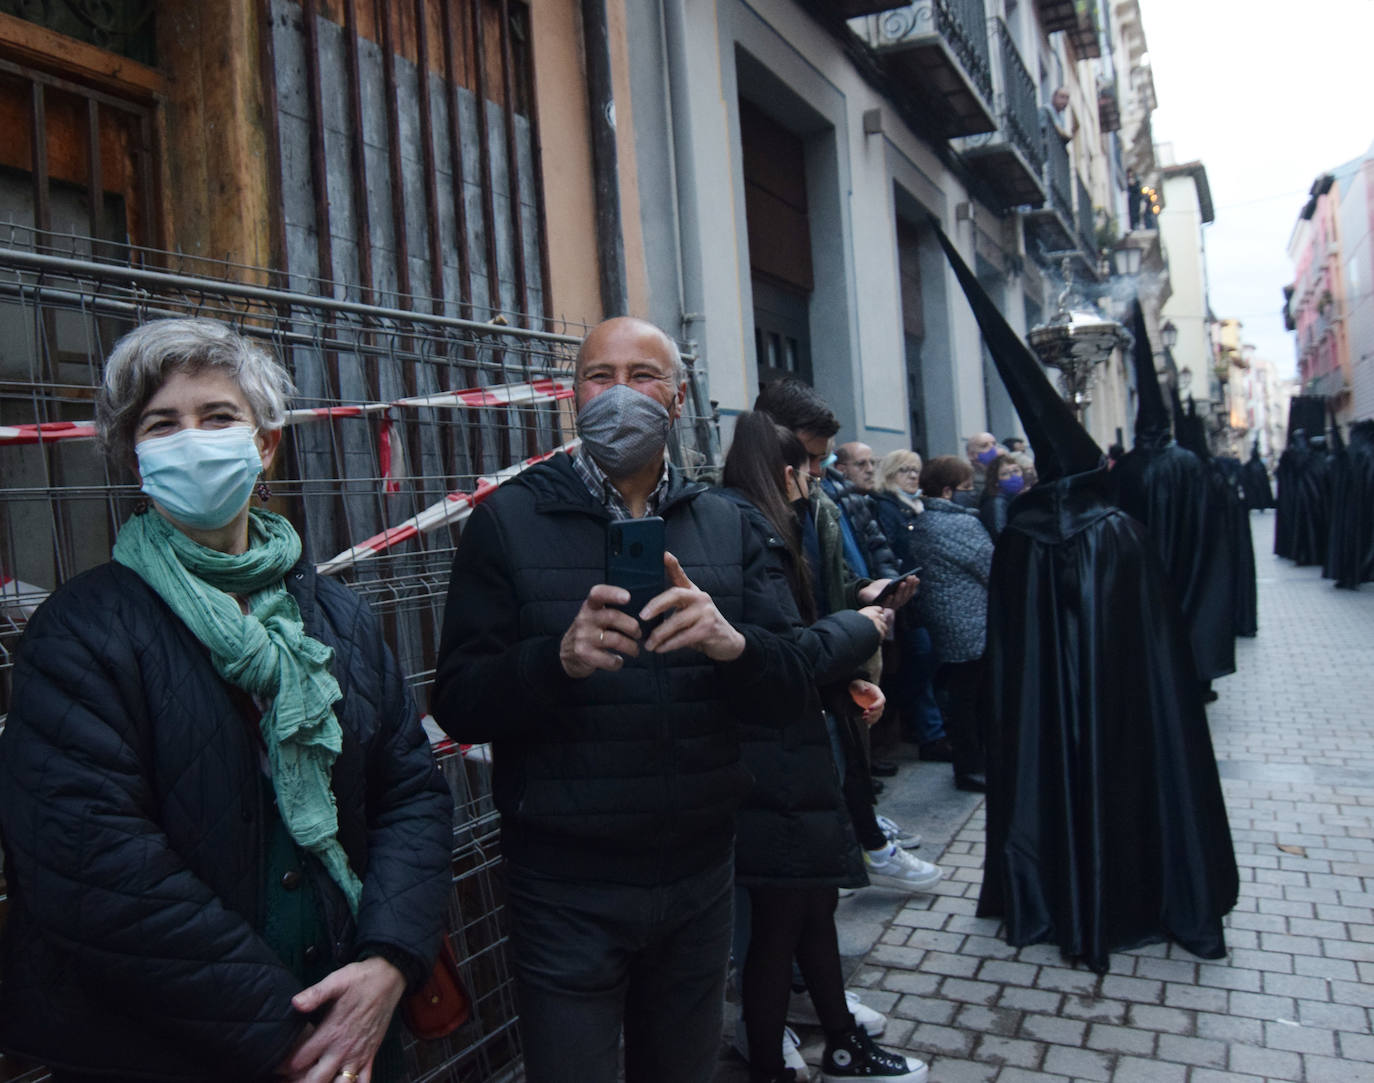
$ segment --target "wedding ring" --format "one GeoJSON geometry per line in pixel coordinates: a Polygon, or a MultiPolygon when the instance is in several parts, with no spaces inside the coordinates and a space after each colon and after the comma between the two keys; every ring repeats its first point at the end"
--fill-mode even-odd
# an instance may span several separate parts
{"type": "Polygon", "coordinates": [[[359,1078],[359,1074],[342,1068],[339,1073],[340,1077],[351,1081],[359,1078]]]}

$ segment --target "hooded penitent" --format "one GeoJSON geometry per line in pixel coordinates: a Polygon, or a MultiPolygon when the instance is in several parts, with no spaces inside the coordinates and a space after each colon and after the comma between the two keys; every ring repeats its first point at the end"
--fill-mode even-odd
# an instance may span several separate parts
{"type": "Polygon", "coordinates": [[[1242,475],[1242,485],[1246,507],[1251,510],[1266,510],[1274,507],[1274,499],[1268,472],[1259,452],[1259,440],[1253,443],[1250,459],[1244,465],[1242,475]]]}
{"type": "Polygon", "coordinates": [[[1235,671],[1230,549],[1216,540],[1222,532],[1218,513],[1209,505],[1207,473],[1199,457],[1172,441],[1169,413],[1155,373],[1154,358],[1141,309],[1136,304],[1133,315],[1133,359],[1137,384],[1138,404],[1134,447],[1118,463],[1111,473],[1113,502],[1146,526],[1153,548],[1164,566],[1185,617],[1199,679],[1205,682],[1235,671]],[[1223,589],[1227,597],[1219,601],[1217,594],[1223,589]]]}
{"type": "Polygon", "coordinates": [[[1276,473],[1278,513],[1275,537],[1275,553],[1303,566],[1323,563],[1329,535],[1326,478],[1329,467],[1325,436],[1325,398],[1321,396],[1295,396],[1290,403],[1287,446],[1280,458],[1276,473]]]}
{"type": "Polygon", "coordinates": [[[1181,614],[1141,526],[1109,502],[1101,452],[1053,389],[1035,357],[1011,329],[935,223],[934,227],[977,318],[986,343],[1035,451],[1042,481],[1015,499],[997,546],[990,580],[987,642],[988,798],[987,856],[978,913],[1005,918],[1007,940],[1015,946],[1048,941],[1100,972],[1107,970],[1110,952],[1168,938],[1209,959],[1225,954],[1222,918],[1237,898],[1236,866],[1208,730],[1181,614]]]}
{"type": "Polygon", "coordinates": [[[1195,401],[1189,396],[1187,412],[1183,410],[1176,389],[1171,387],[1175,429],[1180,445],[1197,455],[1203,465],[1208,484],[1208,519],[1222,524],[1213,542],[1216,548],[1213,556],[1215,565],[1230,568],[1230,578],[1204,579],[1202,607],[1209,613],[1221,611],[1229,602],[1234,616],[1234,635],[1252,637],[1257,634],[1258,615],[1254,554],[1248,512],[1239,493],[1239,464],[1232,458],[1212,455],[1208,445],[1204,420],[1197,412],[1195,401]]]}

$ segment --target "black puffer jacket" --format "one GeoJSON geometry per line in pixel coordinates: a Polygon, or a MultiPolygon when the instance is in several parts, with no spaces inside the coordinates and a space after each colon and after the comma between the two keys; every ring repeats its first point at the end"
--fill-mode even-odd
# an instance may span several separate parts
{"type": "MultiPolygon", "coordinates": [[[[754,777],[754,785],[739,815],[736,851],[736,879],[742,886],[771,885],[860,887],[868,883],[859,846],[846,806],[818,692],[814,685],[807,706],[792,724],[781,729],[747,722],[741,729],[742,760],[754,777]]],[[[740,492],[726,489],[721,493],[739,506],[767,551],[781,603],[796,622],[797,639],[815,670],[815,685],[836,685],[842,695],[850,679],[864,676],[862,665],[879,647],[882,639],[873,623],[853,609],[825,616],[808,627],[802,626],[793,601],[796,581],[792,555],[762,512],[740,492]]]]}
{"type": "MultiPolygon", "coordinates": [[[[11,714],[0,742],[0,815],[10,895],[0,992],[0,1046],[58,1068],[155,1080],[259,1080],[271,1075],[300,1036],[306,1021],[289,1003],[301,986],[256,931],[263,923],[265,802],[256,736],[198,640],[136,573],[111,562],[71,580],[36,612],[20,645],[11,714]]],[[[310,634],[333,649],[344,747],[332,771],[343,847],[365,886],[356,925],[318,861],[302,856],[325,901],[337,966],[374,951],[396,962],[414,984],[432,967],[449,880],[453,799],[435,763],[405,684],[369,609],[357,596],[302,562],[286,578],[310,634]]]]}
{"type": "Polygon", "coordinates": [[[822,481],[823,489],[834,501],[848,520],[856,542],[863,551],[870,577],[875,579],[895,577],[899,571],[897,558],[880,524],[867,494],[861,492],[846,477],[833,467],[829,467],[822,481]]]}
{"type": "Polygon", "coordinates": [[[921,565],[921,558],[915,547],[914,541],[915,521],[919,514],[911,505],[893,492],[879,491],[872,495],[872,505],[877,516],[881,530],[888,540],[900,570],[904,572],[921,565]]]}
{"type": "Polygon", "coordinates": [[[735,506],[700,485],[686,484],[675,470],[658,513],[665,519],[667,549],[747,641],[742,657],[717,664],[695,649],[627,658],[624,668],[574,680],[562,671],[559,644],[593,585],[603,582],[608,514],[592,497],[565,454],[526,471],[477,509],[466,526],[454,563],[432,704],[435,719],[458,741],[493,742],[495,802],[502,815],[503,851],[512,862],[550,876],[635,884],[668,883],[729,859],[736,808],[749,789],[749,776],[739,761],[738,724],[746,719],[777,726],[793,721],[804,708],[813,677],[769,580],[766,554],[735,506]]]}

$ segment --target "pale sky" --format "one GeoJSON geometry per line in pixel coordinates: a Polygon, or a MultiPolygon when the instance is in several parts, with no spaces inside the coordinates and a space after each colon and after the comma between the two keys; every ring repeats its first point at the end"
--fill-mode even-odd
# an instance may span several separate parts
{"type": "Polygon", "coordinates": [[[1218,318],[1238,318],[1244,325],[1245,340],[1288,375],[1295,369],[1294,336],[1284,330],[1281,317],[1282,289],[1294,276],[1286,244],[1315,177],[1363,154],[1374,140],[1374,89],[1369,52],[1374,41],[1374,0],[1306,0],[1298,4],[1273,0],[1139,0],[1158,104],[1152,120],[1156,144],[1172,142],[1177,162],[1201,160],[1206,168],[1217,220],[1205,230],[1211,306],[1218,318]]]}

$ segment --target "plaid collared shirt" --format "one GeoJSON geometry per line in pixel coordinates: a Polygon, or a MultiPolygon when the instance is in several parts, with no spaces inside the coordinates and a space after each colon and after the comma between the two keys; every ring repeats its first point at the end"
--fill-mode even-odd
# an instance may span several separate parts
{"type": "MultiPolygon", "coordinates": [[[[614,520],[626,520],[634,518],[628,506],[610,480],[595,461],[579,447],[571,454],[572,464],[593,497],[604,507],[614,520]]],[[[663,469],[658,484],[647,499],[645,516],[655,515],[660,503],[666,494],[669,482],[669,465],[665,454],[663,469]]]]}

